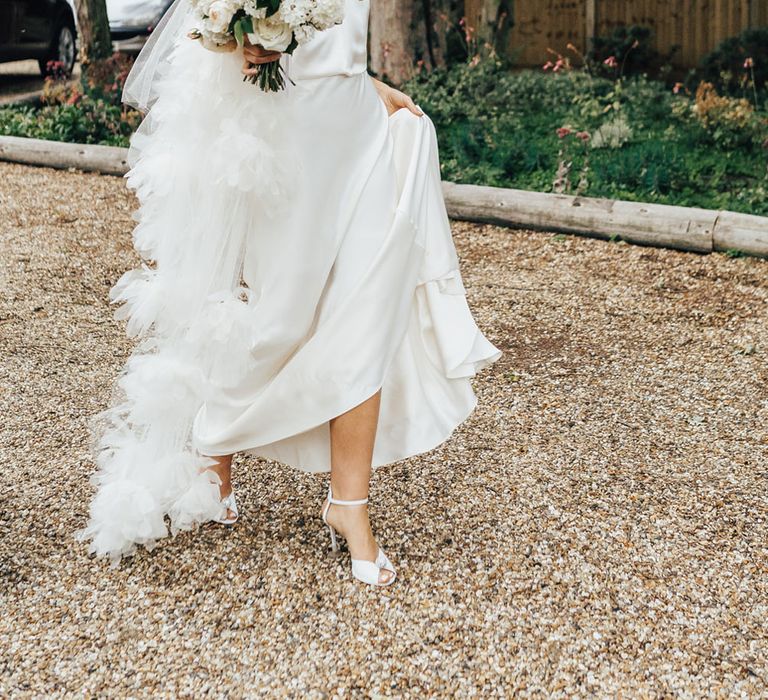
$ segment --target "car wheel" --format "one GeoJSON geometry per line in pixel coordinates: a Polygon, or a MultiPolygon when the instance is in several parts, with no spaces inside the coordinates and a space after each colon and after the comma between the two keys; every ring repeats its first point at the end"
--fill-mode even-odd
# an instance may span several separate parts
{"type": "Polygon", "coordinates": [[[70,75],[74,67],[76,56],[76,41],[74,28],[69,23],[62,23],[58,28],[54,36],[54,40],[49,53],[47,57],[39,61],[39,65],[42,75],[48,75],[48,62],[53,61],[61,63],[63,67],[62,70],[66,75],[70,75]]]}

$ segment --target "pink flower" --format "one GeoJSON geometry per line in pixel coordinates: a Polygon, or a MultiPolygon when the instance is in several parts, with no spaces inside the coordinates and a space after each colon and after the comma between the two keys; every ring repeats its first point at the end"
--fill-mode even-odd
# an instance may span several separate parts
{"type": "Polygon", "coordinates": [[[544,71],[546,71],[553,67],[555,65],[551,62],[553,61],[547,61],[542,67],[544,71]]]}
{"type": "Polygon", "coordinates": [[[553,72],[557,72],[564,67],[565,63],[565,62],[561,57],[555,64],[553,68],[553,72]]]}
{"type": "Polygon", "coordinates": [[[572,129],[569,127],[559,127],[561,128],[557,129],[557,134],[560,139],[564,138],[572,133],[572,129]]]}
{"type": "Polygon", "coordinates": [[[616,56],[609,56],[608,58],[603,61],[604,65],[605,65],[611,68],[616,68],[618,65],[618,63],[615,57],[616,56]]]}
{"type": "Polygon", "coordinates": [[[754,66],[754,61],[752,57],[748,57],[744,62],[744,68],[747,69],[752,69],[754,66]]]}
{"type": "Polygon", "coordinates": [[[589,133],[585,131],[581,131],[576,133],[576,137],[578,138],[585,143],[589,141],[591,137],[589,133]]]}
{"type": "Polygon", "coordinates": [[[674,85],[673,90],[673,94],[678,94],[682,88],[683,87],[683,83],[678,82],[674,85]]]}

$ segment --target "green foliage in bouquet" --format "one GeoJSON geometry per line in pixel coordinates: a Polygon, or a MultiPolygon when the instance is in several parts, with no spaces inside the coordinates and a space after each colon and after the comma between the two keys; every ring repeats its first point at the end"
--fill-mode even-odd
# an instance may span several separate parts
{"type": "MultiPolygon", "coordinates": [[[[249,81],[253,84],[258,84],[263,91],[279,91],[285,88],[286,73],[279,61],[261,65],[253,76],[245,76],[243,81],[249,81]]],[[[254,32],[253,18],[246,14],[244,10],[239,10],[234,16],[229,27],[239,47],[244,45],[246,36],[254,32]]],[[[259,9],[265,9],[267,18],[273,15],[279,10],[281,0],[257,0],[256,5],[259,9]]],[[[292,54],[299,45],[294,35],[291,42],[283,53],[292,54]]]]}

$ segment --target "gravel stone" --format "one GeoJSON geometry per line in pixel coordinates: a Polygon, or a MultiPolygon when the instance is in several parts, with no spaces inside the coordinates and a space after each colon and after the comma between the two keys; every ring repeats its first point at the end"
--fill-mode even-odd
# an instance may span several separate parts
{"type": "Polygon", "coordinates": [[[0,497],[0,697],[282,697],[311,698],[677,697],[681,698],[768,697],[768,261],[680,252],[456,222],[454,229],[470,301],[479,324],[506,355],[475,379],[480,407],[446,444],[432,452],[376,471],[371,494],[375,532],[399,569],[399,581],[389,589],[370,589],[351,580],[347,554],[333,560],[318,515],[327,479],[262,460],[238,458],[234,478],[244,517],[232,530],[212,524],[141,551],[115,569],[91,558],[72,533],[84,525],[91,491],[87,420],[108,401],[111,385],[131,346],[107,303],[108,288],[136,261],[130,242],[135,201],[119,178],[0,164],[0,381],[2,478],[0,497]]]}

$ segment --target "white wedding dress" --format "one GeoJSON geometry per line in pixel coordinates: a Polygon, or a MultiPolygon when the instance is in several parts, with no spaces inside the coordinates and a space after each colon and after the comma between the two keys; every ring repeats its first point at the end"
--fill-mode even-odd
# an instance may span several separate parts
{"type": "Polygon", "coordinates": [[[82,538],[92,540],[91,551],[117,559],[140,543],[149,546],[169,532],[186,529],[221,515],[218,488],[204,458],[244,451],[309,471],[330,470],[329,421],[383,389],[373,466],[388,464],[428,450],[445,441],[477,404],[469,378],[501,355],[477,328],[468,307],[442,196],[435,132],[430,120],[403,109],[389,117],[365,69],[369,0],[347,0],[345,21],[281,60],[294,83],[284,93],[268,94],[241,79],[242,53],[210,53],[191,40],[180,39],[158,88],[158,98],[131,145],[129,182],[141,201],[134,244],[150,264],[126,274],[112,292],[130,332],[142,338],[120,378],[113,406],[100,417],[97,491],[82,538]]]}

